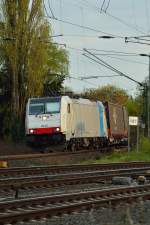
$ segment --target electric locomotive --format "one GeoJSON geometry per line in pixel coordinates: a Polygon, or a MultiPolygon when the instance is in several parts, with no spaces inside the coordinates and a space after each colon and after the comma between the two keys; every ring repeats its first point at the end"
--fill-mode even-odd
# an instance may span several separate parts
{"type": "Polygon", "coordinates": [[[105,108],[101,102],[96,102],[81,98],[77,99],[70,98],[69,96],[62,96],[60,97],[32,98],[29,99],[27,104],[26,111],[26,117],[25,121],[26,133],[27,142],[35,145],[47,143],[52,144],[58,144],[65,143],[66,147],[73,149],[93,145],[97,146],[102,145],[107,139],[107,125],[105,113],[105,108]]]}
{"type": "Polygon", "coordinates": [[[61,98],[59,97],[47,97],[45,98],[30,98],[28,101],[26,108],[25,128],[26,134],[27,143],[30,144],[36,145],[41,144],[47,144],[48,142],[52,144],[59,143],[63,141],[64,137],[62,133],[61,132],[60,116],[61,98]]]}

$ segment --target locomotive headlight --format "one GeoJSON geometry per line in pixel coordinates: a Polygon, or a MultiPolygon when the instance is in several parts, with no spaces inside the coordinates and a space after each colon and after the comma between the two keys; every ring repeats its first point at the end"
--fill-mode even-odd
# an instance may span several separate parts
{"type": "Polygon", "coordinates": [[[61,130],[60,129],[58,126],[56,129],[57,132],[61,130]]]}
{"type": "Polygon", "coordinates": [[[31,129],[28,131],[32,134],[35,132],[33,131],[35,130],[31,129]]]}
{"type": "Polygon", "coordinates": [[[44,116],[42,118],[44,121],[48,119],[46,118],[48,117],[44,116]]]}

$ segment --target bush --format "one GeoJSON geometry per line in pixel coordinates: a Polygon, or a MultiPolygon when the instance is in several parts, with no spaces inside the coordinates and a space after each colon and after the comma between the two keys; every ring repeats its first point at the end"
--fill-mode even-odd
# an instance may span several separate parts
{"type": "Polygon", "coordinates": [[[144,153],[150,153],[150,140],[147,138],[143,137],[141,140],[140,147],[140,151],[144,153]]]}
{"type": "Polygon", "coordinates": [[[14,116],[13,117],[9,110],[5,110],[5,113],[3,115],[3,121],[2,125],[1,134],[2,138],[9,141],[14,141],[14,142],[22,140],[24,137],[24,122],[21,118],[14,116]]]}

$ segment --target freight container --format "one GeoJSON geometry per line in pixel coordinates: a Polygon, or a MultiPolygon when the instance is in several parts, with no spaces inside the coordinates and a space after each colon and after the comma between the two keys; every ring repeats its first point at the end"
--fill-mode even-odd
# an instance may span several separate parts
{"type": "Polygon", "coordinates": [[[108,102],[106,102],[105,104],[104,102],[106,112],[107,122],[108,131],[108,135],[110,142],[116,142],[120,141],[125,138],[127,138],[127,126],[128,121],[126,108],[120,105],[108,102]]]}

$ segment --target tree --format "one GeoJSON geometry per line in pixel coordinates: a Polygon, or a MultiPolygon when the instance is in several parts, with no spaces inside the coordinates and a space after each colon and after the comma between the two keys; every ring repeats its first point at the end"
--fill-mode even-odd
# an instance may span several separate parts
{"type": "Polygon", "coordinates": [[[49,68],[47,72],[46,79],[44,85],[43,95],[56,95],[61,93],[62,85],[64,80],[68,73],[68,68],[69,60],[66,53],[66,50],[57,47],[56,45],[52,44],[51,44],[48,49],[48,68],[49,68]]]}
{"type": "Polygon", "coordinates": [[[109,101],[115,103],[122,104],[122,105],[126,104],[126,103],[128,99],[128,95],[126,91],[122,89],[112,85],[105,85],[107,86],[103,86],[96,89],[89,89],[85,90],[82,94],[82,96],[96,100],[97,99],[104,102],[107,101],[109,101]]]}
{"type": "Polygon", "coordinates": [[[137,97],[134,98],[130,96],[127,101],[125,105],[126,106],[128,110],[128,114],[131,116],[140,116],[141,114],[141,104],[139,100],[141,100],[137,97]]]}
{"type": "Polygon", "coordinates": [[[136,101],[138,102],[139,108],[139,115],[141,116],[142,122],[146,125],[146,129],[145,129],[147,132],[147,122],[148,122],[147,118],[148,102],[148,95],[147,97],[148,91],[148,77],[142,82],[143,86],[141,89],[141,87],[137,87],[137,94],[136,101]]]}
{"type": "Polygon", "coordinates": [[[42,2],[42,0],[3,0],[1,3],[1,15],[2,13],[0,24],[0,50],[3,54],[1,55],[0,82],[0,87],[3,91],[5,100],[5,106],[0,106],[7,109],[6,118],[9,122],[7,123],[10,131],[16,127],[20,122],[24,123],[23,117],[25,109],[26,100],[32,96],[42,96],[45,82],[49,82],[53,78],[49,76],[49,71],[56,73],[60,73],[62,76],[58,85],[60,87],[68,68],[68,53],[52,43],[50,26],[48,22],[44,17],[42,2]]]}

